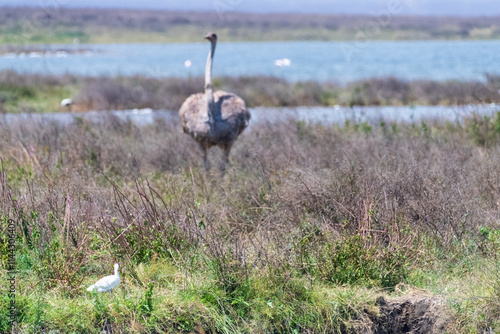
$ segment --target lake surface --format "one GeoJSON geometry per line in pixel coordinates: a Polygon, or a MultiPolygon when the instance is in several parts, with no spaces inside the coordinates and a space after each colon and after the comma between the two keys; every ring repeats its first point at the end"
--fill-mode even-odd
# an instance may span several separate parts
{"type": "MultiPolygon", "coordinates": [[[[358,79],[391,75],[404,79],[417,79],[421,78],[440,80],[454,79],[461,80],[484,80],[484,72],[500,74],[500,41],[413,41],[391,42],[369,41],[364,43],[346,42],[271,42],[219,43],[216,51],[214,65],[214,76],[269,75],[280,77],[291,81],[308,80],[346,82],[358,79]],[[290,66],[276,66],[275,60],[290,59],[290,66]]],[[[24,73],[99,75],[109,76],[138,74],[155,77],[183,77],[203,75],[209,44],[205,42],[190,44],[130,44],[108,45],[57,45],[47,46],[48,50],[67,49],[89,49],[93,51],[73,54],[69,52],[6,54],[0,56],[0,70],[9,69],[24,73]],[[191,67],[184,66],[187,60],[191,61],[191,67]]]]}
{"type": "MultiPolygon", "coordinates": [[[[254,108],[250,109],[251,115],[250,130],[262,123],[275,123],[290,119],[315,123],[344,125],[346,121],[363,122],[377,126],[382,121],[388,123],[394,122],[417,123],[427,120],[437,120],[455,122],[461,122],[465,117],[474,113],[485,115],[491,115],[500,110],[500,105],[490,104],[488,105],[473,105],[449,107],[445,106],[419,106],[411,107],[407,106],[361,107],[307,107],[285,108],[254,108]]],[[[5,114],[0,117],[0,121],[9,124],[23,124],[27,122],[33,122],[43,125],[44,122],[55,122],[63,125],[72,123],[78,118],[94,121],[106,120],[110,116],[115,116],[123,120],[129,120],[140,126],[152,124],[158,120],[163,120],[168,123],[178,123],[178,111],[142,109],[121,111],[93,111],[82,113],[72,113],[68,112],[62,113],[32,114],[5,114]]]]}

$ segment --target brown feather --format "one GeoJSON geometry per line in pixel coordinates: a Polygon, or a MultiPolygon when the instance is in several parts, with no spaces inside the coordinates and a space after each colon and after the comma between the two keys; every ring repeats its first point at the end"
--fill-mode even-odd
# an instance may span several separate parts
{"type": "Polygon", "coordinates": [[[250,114],[245,104],[244,100],[234,94],[222,91],[217,91],[212,94],[212,83],[211,74],[213,57],[218,36],[214,33],[210,33],[205,36],[211,43],[211,50],[208,56],[205,72],[205,93],[194,94],[188,97],[179,110],[180,122],[184,132],[190,134],[200,145],[203,151],[203,156],[205,168],[209,170],[210,166],[207,155],[207,150],[212,146],[219,146],[224,150],[225,154],[222,166],[223,171],[228,160],[229,152],[233,144],[244,129],[248,126],[250,118],[250,114]]]}
{"type": "Polygon", "coordinates": [[[217,145],[223,148],[231,146],[244,129],[248,126],[250,118],[250,114],[243,99],[233,94],[222,91],[215,91],[214,96],[215,107],[214,121],[212,126],[210,126],[208,114],[208,104],[203,93],[194,94],[188,97],[181,107],[179,113],[181,125],[185,133],[189,134],[202,145],[213,146],[217,145]]]}

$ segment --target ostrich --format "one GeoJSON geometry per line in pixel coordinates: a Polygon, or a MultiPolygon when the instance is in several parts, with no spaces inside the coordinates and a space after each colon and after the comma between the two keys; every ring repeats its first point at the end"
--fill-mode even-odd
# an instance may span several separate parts
{"type": "Polygon", "coordinates": [[[243,130],[248,126],[250,118],[250,114],[243,99],[234,94],[223,91],[219,91],[213,92],[212,83],[212,64],[218,36],[214,33],[208,33],[204,38],[211,42],[211,49],[208,55],[205,73],[205,92],[194,94],[188,97],[182,105],[179,111],[180,121],[184,132],[190,134],[199,144],[203,152],[204,167],[208,170],[210,169],[210,163],[208,159],[208,149],[212,146],[219,146],[224,152],[224,157],[220,167],[223,172],[226,165],[229,161],[229,153],[232,146],[243,130]]]}

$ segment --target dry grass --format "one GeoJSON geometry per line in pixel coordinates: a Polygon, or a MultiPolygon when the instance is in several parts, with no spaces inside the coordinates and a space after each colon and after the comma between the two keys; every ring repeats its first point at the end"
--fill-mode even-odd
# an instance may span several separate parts
{"type": "MultiPolygon", "coordinates": [[[[325,106],[342,105],[346,106],[367,105],[457,105],[500,102],[500,76],[487,74],[485,82],[435,81],[423,80],[407,81],[391,77],[362,80],[349,83],[344,86],[331,82],[322,83],[312,81],[292,83],[275,77],[260,76],[250,77],[222,77],[214,80],[214,88],[234,92],[249,102],[249,107],[262,106],[325,106]]],[[[140,76],[106,78],[100,77],[25,75],[3,70],[0,74],[0,112],[44,112],[65,111],[60,106],[61,97],[73,97],[75,104],[72,109],[76,111],[101,110],[117,110],[143,108],[178,110],[183,102],[189,95],[202,91],[203,78],[152,78],[140,76]]]]}
{"type": "MultiPolygon", "coordinates": [[[[127,333],[133,321],[139,332],[191,331],[199,325],[212,332],[345,332],[353,319],[363,319],[363,302],[373,308],[374,298],[348,293],[359,288],[390,291],[401,282],[411,283],[416,270],[426,273],[447,272],[467,279],[468,261],[495,259],[498,255],[499,188],[496,183],[500,174],[498,115],[489,118],[471,117],[462,123],[400,124],[373,126],[351,123],[341,127],[291,121],[257,126],[242,135],[231,156],[232,166],[224,177],[203,172],[197,146],[188,136],[181,134],[178,125],[161,122],[143,128],[111,117],[94,124],[81,120],[66,126],[46,122],[0,125],[0,153],[3,167],[0,194],[0,207],[4,217],[18,217],[18,264],[21,277],[31,277],[29,285],[43,284],[40,294],[52,291],[75,307],[50,313],[50,320],[36,312],[44,306],[23,292],[22,323],[44,329],[61,329],[61,319],[86,309],[96,312],[84,325],[127,333]],[[111,308],[98,299],[88,300],[83,288],[96,273],[107,272],[112,261],[121,261],[129,285],[111,308]],[[341,299],[325,303],[320,291],[350,287],[341,299]],[[148,309],[147,284],[162,292],[154,311],[148,309]]],[[[482,323],[469,321],[465,324],[478,331],[498,325],[498,286],[483,297],[495,302],[481,305],[482,323]]],[[[468,300],[459,300],[457,305],[466,305],[468,300]]],[[[2,262],[8,255],[2,248],[2,262]]],[[[70,326],[62,331],[79,330],[70,326]]]]}

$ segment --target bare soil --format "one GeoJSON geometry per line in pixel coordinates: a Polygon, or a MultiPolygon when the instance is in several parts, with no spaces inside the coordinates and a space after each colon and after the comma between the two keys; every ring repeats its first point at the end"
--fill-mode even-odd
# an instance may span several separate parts
{"type": "Polygon", "coordinates": [[[378,316],[370,316],[372,323],[371,328],[364,333],[368,334],[395,334],[399,333],[420,334],[431,334],[444,333],[452,319],[442,300],[435,297],[424,296],[420,295],[411,295],[388,300],[383,297],[379,297],[376,304],[379,308],[380,312],[378,316]]]}

